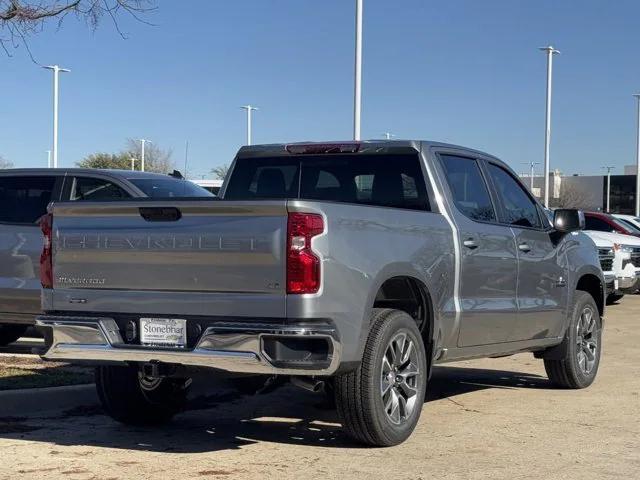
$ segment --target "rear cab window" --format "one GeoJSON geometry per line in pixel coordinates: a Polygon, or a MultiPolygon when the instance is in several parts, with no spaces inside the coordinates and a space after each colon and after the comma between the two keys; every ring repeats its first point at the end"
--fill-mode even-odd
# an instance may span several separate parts
{"type": "Polygon", "coordinates": [[[130,195],[119,186],[108,180],[90,177],[74,177],[70,197],[70,201],[96,201],[120,199],[130,198],[130,195]]]}
{"type": "Polygon", "coordinates": [[[216,197],[213,193],[197,185],[190,181],[184,179],[162,178],[132,178],[128,180],[144,193],[147,197],[156,198],[189,197],[216,197]]]}
{"type": "Polygon", "coordinates": [[[46,215],[46,208],[52,199],[57,176],[0,176],[0,222],[5,223],[35,225],[41,216],[46,215]]]}
{"type": "Polygon", "coordinates": [[[328,154],[262,158],[241,158],[237,160],[224,195],[224,200],[283,199],[305,199],[369,205],[418,210],[430,210],[429,200],[418,154],[404,154],[400,155],[382,154],[373,155],[361,154],[328,154]]]}

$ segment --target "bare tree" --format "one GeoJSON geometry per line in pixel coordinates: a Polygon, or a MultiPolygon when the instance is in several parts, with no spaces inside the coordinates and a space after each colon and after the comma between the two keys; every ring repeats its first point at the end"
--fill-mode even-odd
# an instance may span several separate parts
{"type": "Polygon", "coordinates": [[[118,18],[121,13],[125,13],[142,22],[147,23],[142,17],[155,9],[155,0],[0,0],[0,46],[10,56],[10,47],[15,48],[22,44],[28,49],[27,39],[41,31],[46,22],[57,21],[58,28],[69,14],[74,15],[77,19],[85,21],[94,31],[104,16],[108,17],[113,23],[117,31],[125,39],[125,35],[118,26],[118,18]]]}
{"type": "Polygon", "coordinates": [[[587,209],[592,208],[593,198],[589,191],[580,188],[576,185],[567,182],[563,182],[560,191],[559,197],[555,199],[551,197],[551,206],[555,208],[568,208],[587,209]]]}
{"type": "Polygon", "coordinates": [[[211,171],[211,173],[215,175],[217,179],[221,180],[225,179],[229,169],[229,165],[228,164],[225,164],[214,167],[211,171]]]}
{"type": "MultiPolygon", "coordinates": [[[[145,145],[145,170],[147,171],[161,173],[170,173],[175,167],[174,161],[172,159],[172,149],[163,149],[151,142],[147,142],[145,145]]],[[[126,155],[128,158],[133,157],[140,160],[141,149],[139,140],[128,138],[125,151],[120,155],[126,155]]]]}
{"type": "Polygon", "coordinates": [[[6,169],[13,168],[13,163],[7,160],[2,156],[0,154],[0,169],[6,169]]]}

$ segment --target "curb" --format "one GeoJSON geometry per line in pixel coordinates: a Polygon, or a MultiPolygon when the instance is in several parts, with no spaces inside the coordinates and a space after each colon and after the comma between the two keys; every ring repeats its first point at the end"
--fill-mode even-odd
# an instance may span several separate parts
{"type": "Polygon", "coordinates": [[[79,406],[97,405],[99,403],[94,383],[68,386],[39,388],[16,390],[0,391],[0,417],[8,417],[12,416],[27,417],[39,416],[46,412],[70,409],[79,406]]]}

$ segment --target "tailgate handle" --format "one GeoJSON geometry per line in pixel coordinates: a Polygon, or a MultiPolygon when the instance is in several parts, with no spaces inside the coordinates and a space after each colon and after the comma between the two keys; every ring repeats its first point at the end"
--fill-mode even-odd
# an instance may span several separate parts
{"type": "Polygon", "coordinates": [[[178,208],[174,207],[140,207],[139,212],[142,218],[147,221],[154,222],[161,222],[178,221],[182,216],[181,212],[178,208]]]}

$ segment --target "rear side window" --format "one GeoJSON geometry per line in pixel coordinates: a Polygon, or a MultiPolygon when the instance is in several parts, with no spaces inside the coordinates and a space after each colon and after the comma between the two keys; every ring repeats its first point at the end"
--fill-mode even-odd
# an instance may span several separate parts
{"type": "Polygon", "coordinates": [[[119,199],[129,198],[131,196],[120,187],[107,180],[97,178],[85,177],[75,177],[73,183],[70,200],[75,201],[95,201],[119,199]]]}
{"type": "Polygon", "coordinates": [[[474,220],[483,221],[495,221],[496,217],[487,186],[481,173],[479,165],[475,159],[468,158],[451,155],[441,155],[441,162],[444,169],[447,182],[451,190],[454,202],[458,210],[466,216],[474,220]]]}
{"type": "Polygon", "coordinates": [[[46,208],[52,199],[52,193],[55,185],[56,177],[52,176],[39,176],[28,177],[4,176],[0,178],[0,222],[8,223],[31,224],[35,224],[40,217],[46,213],[46,208]]]}
{"type": "Polygon", "coordinates": [[[225,199],[232,200],[273,199],[293,198],[363,204],[407,209],[430,210],[429,201],[418,155],[312,155],[301,157],[253,158],[237,160],[225,193],[225,199]]]}

